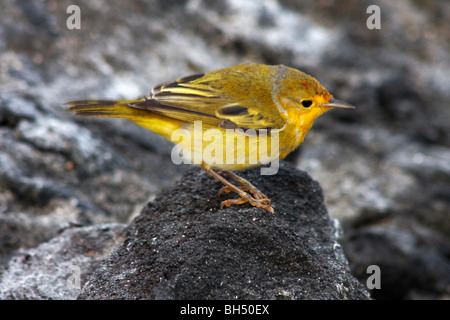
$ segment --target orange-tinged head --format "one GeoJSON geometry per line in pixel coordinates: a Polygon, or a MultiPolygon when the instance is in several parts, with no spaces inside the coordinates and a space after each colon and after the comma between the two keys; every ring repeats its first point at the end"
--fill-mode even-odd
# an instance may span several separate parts
{"type": "Polygon", "coordinates": [[[289,121],[294,122],[305,134],[311,127],[313,122],[318,116],[335,107],[342,108],[355,108],[355,107],[343,101],[335,99],[315,78],[295,69],[286,68],[284,77],[279,83],[279,91],[277,97],[281,105],[287,112],[289,121]]]}

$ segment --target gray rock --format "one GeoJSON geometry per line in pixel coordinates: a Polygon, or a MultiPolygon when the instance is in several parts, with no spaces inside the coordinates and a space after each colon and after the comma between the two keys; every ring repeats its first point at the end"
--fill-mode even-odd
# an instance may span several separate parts
{"type": "Polygon", "coordinates": [[[328,216],[320,186],[305,173],[296,170],[288,164],[282,164],[279,173],[273,176],[261,176],[258,169],[241,173],[272,199],[275,214],[248,205],[234,206],[219,210],[220,200],[216,195],[221,185],[200,169],[192,169],[183,178],[181,182],[149,204],[127,230],[127,235],[124,243],[106,259],[87,282],[79,298],[84,299],[368,299],[368,293],[360,283],[353,278],[336,236],[339,232],[338,225],[328,216]]]}
{"type": "Polygon", "coordinates": [[[82,286],[91,273],[96,269],[99,264],[121,240],[120,235],[125,225],[115,224],[105,224],[89,227],[67,229],[59,235],[35,248],[26,250],[20,250],[0,271],[0,299],[75,299],[79,295],[82,286]]]}

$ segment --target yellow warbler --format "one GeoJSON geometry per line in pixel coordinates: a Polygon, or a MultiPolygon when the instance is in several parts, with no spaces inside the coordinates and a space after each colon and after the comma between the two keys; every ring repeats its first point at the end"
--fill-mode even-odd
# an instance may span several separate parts
{"type": "Polygon", "coordinates": [[[185,77],[154,87],[151,94],[147,97],[135,100],[110,101],[106,100],[85,100],[68,102],[68,111],[75,112],[76,116],[124,118],[177,143],[179,153],[189,162],[201,166],[207,173],[220,181],[225,185],[219,192],[236,192],[240,198],[222,201],[221,207],[248,202],[252,205],[273,212],[270,199],[246,180],[230,171],[243,170],[282,159],[299,146],[316,117],[335,107],[354,108],[349,103],[337,100],[314,78],[298,70],[281,65],[273,66],[258,64],[242,64],[210,72],[185,77]],[[235,181],[240,185],[235,185],[225,178],[222,173],[235,181]]]}

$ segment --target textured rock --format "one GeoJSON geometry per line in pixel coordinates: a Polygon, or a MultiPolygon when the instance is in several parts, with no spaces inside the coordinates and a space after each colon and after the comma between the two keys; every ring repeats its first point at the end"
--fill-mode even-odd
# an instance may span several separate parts
{"type": "Polygon", "coordinates": [[[380,268],[381,280],[381,288],[371,290],[371,294],[374,299],[432,299],[449,298],[448,293],[450,286],[450,265],[448,261],[448,254],[450,250],[450,246],[444,237],[437,236],[435,232],[416,224],[406,223],[400,227],[397,220],[387,226],[360,226],[354,230],[347,233],[342,241],[346,255],[352,264],[354,275],[364,283],[368,276],[366,269],[368,265],[376,265],[380,268]]]}
{"type": "Polygon", "coordinates": [[[330,219],[323,203],[321,187],[306,174],[284,163],[276,176],[261,176],[258,169],[242,173],[243,177],[251,181],[271,198],[275,211],[274,215],[249,205],[237,206],[219,210],[220,200],[216,197],[221,185],[199,169],[191,169],[177,185],[150,203],[128,228],[126,238],[122,245],[102,263],[84,287],[79,299],[367,299],[368,295],[363,286],[351,276],[345,257],[336,237],[340,230],[337,221],[330,219]]]}
{"type": "Polygon", "coordinates": [[[81,287],[89,276],[97,267],[100,261],[105,258],[120,240],[120,234],[124,226],[119,224],[104,224],[104,225],[67,229],[59,235],[35,248],[19,251],[5,266],[4,270],[0,270],[0,299],[75,299],[79,295],[81,287]]]}

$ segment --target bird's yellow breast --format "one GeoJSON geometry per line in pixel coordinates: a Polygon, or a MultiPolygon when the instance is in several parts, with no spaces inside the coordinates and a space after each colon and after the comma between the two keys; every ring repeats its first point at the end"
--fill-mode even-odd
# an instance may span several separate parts
{"type": "Polygon", "coordinates": [[[183,162],[196,165],[200,165],[217,170],[243,170],[259,166],[280,159],[280,150],[285,148],[280,140],[280,130],[227,129],[212,127],[199,122],[191,124],[186,124],[182,129],[174,131],[170,140],[176,144],[176,151],[184,158],[183,162]]]}

